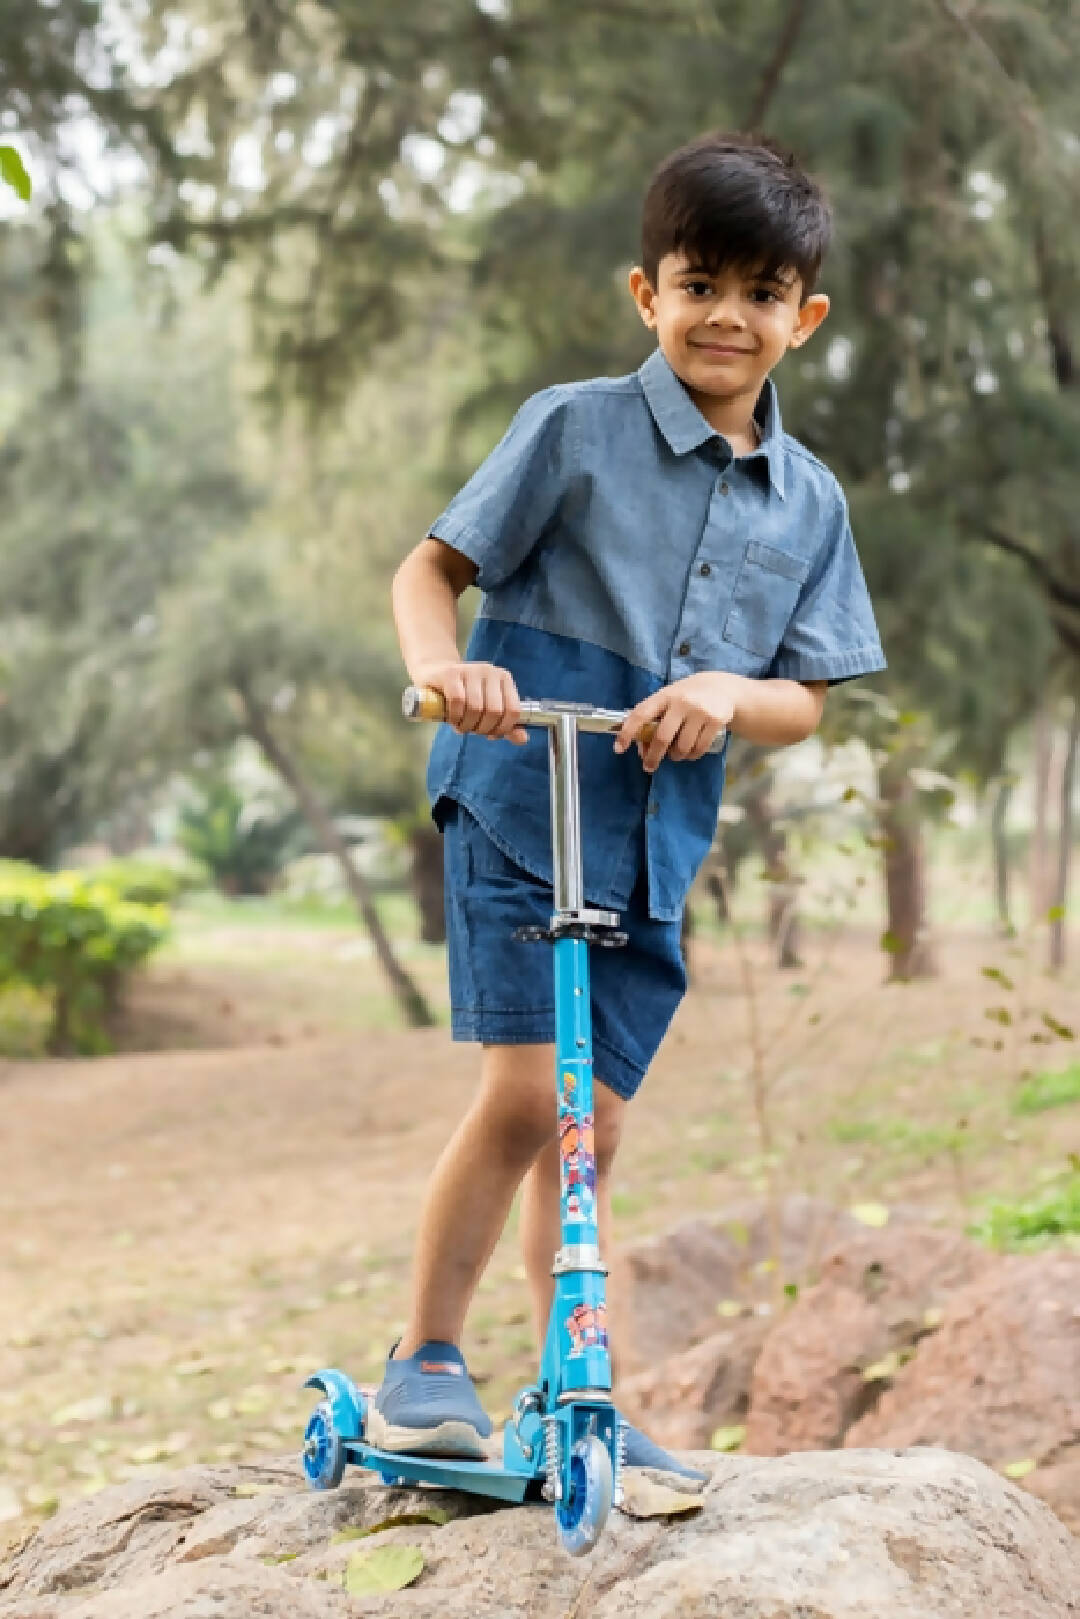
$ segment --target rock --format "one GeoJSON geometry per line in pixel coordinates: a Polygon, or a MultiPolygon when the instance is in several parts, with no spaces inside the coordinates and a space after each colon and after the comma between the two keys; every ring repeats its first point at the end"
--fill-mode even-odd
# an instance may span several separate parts
{"type": "MultiPolygon", "coordinates": [[[[851,1446],[937,1444],[966,1452],[996,1466],[1025,1461],[1063,1465],[1058,1485],[1065,1486],[1080,1458],[1080,1254],[1048,1252],[1004,1258],[954,1295],[945,1312],[940,1331],[923,1343],[914,1359],[900,1371],[875,1408],[852,1427],[845,1442],[851,1446]]],[[[1080,1511],[1080,1491],[1071,1510],[1080,1511]]]]}
{"type": "Polygon", "coordinates": [[[745,1420],[753,1369],[771,1323],[765,1318],[753,1315],[736,1320],[693,1347],[665,1360],[659,1367],[621,1382],[618,1393],[620,1411],[662,1445],[676,1449],[701,1449],[709,1447],[711,1436],[719,1427],[740,1424],[745,1420]]]}
{"type": "MultiPolygon", "coordinates": [[[[727,1300],[768,1309],[775,1277],[763,1268],[774,1257],[769,1209],[759,1200],[728,1206],[711,1217],[681,1223],[663,1235],[628,1246],[623,1256],[632,1338],[632,1364],[635,1372],[655,1367],[660,1360],[708,1338],[718,1331],[717,1305],[727,1300]]],[[[866,1230],[849,1212],[806,1196],[790,1196],[780,1203],[779,1267],[782,1281],[803,1285],[817,1274],[822,1256],[866,1230]]],[[[893,1209],[889,1225],[908,1219],[907,1211],[893,1209]]]]}
{"type": "Polygon", "coordinates": [[[1037,1469],[1023,1478],[1023,1486],[1048,1504],[1074,1534],[1080,1536],[1080,1447],[1072,1447],[1063,1459],[1037,1469]]]}
{"type": "Polygon", "coordinates": [[[573,1560],[559,1549],[549,1506],[500,1507],[448,1491],[389,1490],[354,1468],[337,1492],[310,1492],[291,1457],[252,1468],[195,1468],[106,1490],[48,1521],[0,1573],[0,1619],[330,1619],[356,1613],[426,1619],[565,1619],[569,1615],[616,1619],[965,1619],[1072,1619],[1080,1613],[1080,1548],[1046,1506],[977,1462],[930,1448],[897,1453],[848,1451],[765,1458],[697,1456],[712,1472],[698,1510],[688,1516],[633,1519],[616,1511],[591,1556],[573,1560]],[[421,1549],[426,1564],[415,1585],[385,1596],[351,1598],[320,1575],[338,1573],[358,1548],[355,1539],[332,1545],[334,1531],[356,1524],[370,1529],[435,1504],[451,1514],[445,1525],[416,1521],[379,1529],[360,1546],[404,1543],[421,1549]],[[237,1498],[236,1485],[256,1480],[269,1492],[237,1498]]]}
{"type": "Polygon", "coordinates": [[[745,1448],[754,1454],[768,1455],[841,1446],[848,1430],[880,1396],[897,1361],[939,1324],[949,1297],[965,1283],[994,1269],[1001,1261],[958,1234],[933,1227],[890,1223],[877,1231],[860,1228],[823,1259],[820,1282],[803,1292],[771,1331],[753,1369],[745,1448]],[[865,1376],[878,1367],[880,1376],[865,1376]]]}

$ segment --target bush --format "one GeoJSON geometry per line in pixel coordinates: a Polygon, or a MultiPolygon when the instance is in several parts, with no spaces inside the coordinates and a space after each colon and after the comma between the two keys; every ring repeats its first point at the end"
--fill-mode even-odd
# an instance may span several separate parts
{"type": "Polygon", "coordinates": [[[256,801],[246,802],[238,790],[223,776],[203,778],[199,795],[181,809],[176,838],[184,852],[207,869],[219,890],[233,897],[267,894],[289,858],[298,852],[306,840],[306,827],[296,810],[282,811],[256,801]]]}
{"type": "Polygon", "coordinates": [[[52,999],[52,1022],[47,1047],[55,1053],[97,1053],[108,1049],[107,1018],[117,1002],[125,977],[163,940],[168,928],[168,912],[162,905],[140,905],[121,898],[109,886],[74,872],[48,874],[9,861],[0,863],[0,987],[25,984],[48,993],[52,999]]]}
{"type": "Polygon", "coordinates": [[[181,866],[138,856],[115,858],[93,867],[85,873],[89,881],[109,887],[118,898],[142,905],[168,905],[175,901],[180,894],[205,883],[207,874],[190,861],[181,866]]]}

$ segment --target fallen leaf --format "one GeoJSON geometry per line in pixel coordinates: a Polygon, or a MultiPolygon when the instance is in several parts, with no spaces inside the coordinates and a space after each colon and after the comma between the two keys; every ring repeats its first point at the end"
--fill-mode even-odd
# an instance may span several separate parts
{"type": "Polygon", "coordinates": [[[425,1566],[422,1552],[418,1547],[394,1545],[376,1548],[353,1555],[345,1569],[344,1587],[348,1594],[360,1596],[400,1590],[413,1583],[419,1576],[425,1566]]]}
{"type": "Polygon", "coordinates": [[[652,1518],[686,1514],[701,1510],[703,1503],[701,1495],[689,1495],[653,1481],[645,1475],[634,1470],[624,1474],[623,1498],[619,1507],[625,1514],[635,1518],[652,1518]]]}
{"type": "Polygon", "coordinates": [[[450,1514],[445,1509],[433,1507],[420,1511],[403,1514],[388,1518],[368,1527],[350,1526],[335,1533],[331,1538],[330,1544],[336,1544],[367,1537],[401,1526],[411,1526],[427,1524],[442,1526],[450,1521],[450,1514]]]}
{"type": "Polygon", "coordinates": [[[731,1425],[733,1426],[720,1427],[715,1430],[710,1439],[710,1448],[721,1452],[731,1452],[739,1449],[745,1440],[746,1434],[746,1429],[744,1425],[731,1425]]]}
{"type": "Polygon", "coordinates": [[[1033,1458],[1029,1457],[1004,1464],[1000,1471],[1010,1479],[1019,1480],[1024,1478],[1037,1469],[1037,1461],[1033,1458]]]}
{"type": "Polygon", "coordinates": [[[864,1203],[851,1206],[850,1211],[852,1217],[864,1225],[874,1228],[882,1228],[887,1224],[890,1216],[888,1208],[880,1203],[864,1203]]]}

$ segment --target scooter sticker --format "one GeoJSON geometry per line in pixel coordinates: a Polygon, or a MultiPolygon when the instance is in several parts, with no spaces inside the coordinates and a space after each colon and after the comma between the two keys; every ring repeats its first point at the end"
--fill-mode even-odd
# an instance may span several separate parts
{"type": "Polygon", "coordinates": [[[564,1324],[570,1340],[569,1356],[583,1355],[588,1349],[608,1349],[608,1336],[606,1320],[606,1306],[602,1303],[594,1306],[579,1302],[565,1320],[564,1324]]]}
{"type": "Polygon", "coordinates": [[[567,1191],[567,1218],[578,1221],[595,1219],[596,1168],[594,1120],[592,1113],[579,1117],[571,1112],[560,1116],[560,1148],[567,1191]]]}

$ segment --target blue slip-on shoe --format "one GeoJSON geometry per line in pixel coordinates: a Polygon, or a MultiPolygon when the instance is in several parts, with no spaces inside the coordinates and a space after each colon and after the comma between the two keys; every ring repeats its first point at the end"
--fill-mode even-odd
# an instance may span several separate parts
{"type": "Polygon", "coordinates": [[[673,1455],[663,1449],[636,1427],[627,1424],[625,1461],[628,1467],[647,1468],[672,1475],[685,1482],[704,1486],[708,1478],[707,1474],[688,1466],[673,1455]]]}
{"type": "Polygon", "coordinates": [[[481,1406],[460,1350],[448,1342],[427,1341],[411,1357],[396,1360],[393,1348],[388,1357],[383,1381],[367,1411],[365,1439],[373,1446],[391,1452],[484,1459],[482,1440],[491,1436],[492,1424],[481,1406]]]}

